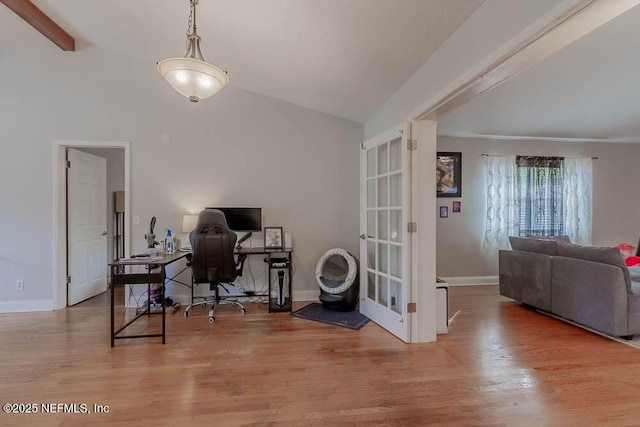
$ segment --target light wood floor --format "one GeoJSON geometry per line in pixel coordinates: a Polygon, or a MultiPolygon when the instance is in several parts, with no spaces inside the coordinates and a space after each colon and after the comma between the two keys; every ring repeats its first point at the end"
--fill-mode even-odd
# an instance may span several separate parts
{"type": "MultiPolygon", "coordinates": [[[[110,348],[108,303],[105,295],[70,309],[55,312],[0,315],[0,403],[77,403],[109,405],[109,414],[0,414],[0,426],[66,426],[109,425],[126,426],[233,425],[256,426],[447,425],[502,425],[506,426],[551,425],[640,425],[640,351],[537,313],[499,297],[496,286],[452,287],[450,291],[450,313],[458,312],[447,335],[440,335],[437,343],[405,345],[372,322],[358,332],[300,319],[284,314],[268,314],[264,305],[250,305],[244,317],[232,306],[219,307],[215,325],[208,325],[205,309],[196,310],[188,319],[180,311],[168,317],[168,342],[163,346],[158,338],[116,341],[116,348],[110,348]]],[[[146,328],[146,321],[140,321],[139,333],[146,328]]],[[[158,315],[151,322],[159,325],[158,315]]]]}

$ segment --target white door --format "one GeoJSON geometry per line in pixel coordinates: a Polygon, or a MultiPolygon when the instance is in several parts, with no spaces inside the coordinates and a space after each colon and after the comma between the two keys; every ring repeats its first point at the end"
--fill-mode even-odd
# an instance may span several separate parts
{"type": "Polygon", "coordinates": [[[72,149],[67,149],[67,157],[69,161],[67,193],[68,225],[68,274],[71,278],[68,288],[68,305],[73,305],[105,291],[107,287],[107,248],[106,215],[106,159],[72,149]]]}
{"type": "Polygon", "coordinates": [[[360,227],[361,231],[360,256],[360,311],[365,315],[404,341],[410,342],[410,324],[407,311],[407,304],[410,300],[410,235],[408,230],[410,207],[410,155],[407,142],[410,138],[410,123],[393,129],[365,142],[361,151],[360,171],[361,175],[361,190],[360,227]]]}

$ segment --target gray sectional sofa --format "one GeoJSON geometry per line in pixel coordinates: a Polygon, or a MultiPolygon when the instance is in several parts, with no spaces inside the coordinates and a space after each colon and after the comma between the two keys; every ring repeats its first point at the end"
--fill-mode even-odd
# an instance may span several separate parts
{"type": "Polygon", "coordinates": [[[625,262],[617,248],[581,246],[569,243],[568,239],[564,236],[554,239],[543,239],[510,237],[512,250],[500,250],[499,255],[499,294],[609,335],[623,337],[628,339],[635,334],[640,334],[640,276],[637,282],[633,281],[625,262]]]}

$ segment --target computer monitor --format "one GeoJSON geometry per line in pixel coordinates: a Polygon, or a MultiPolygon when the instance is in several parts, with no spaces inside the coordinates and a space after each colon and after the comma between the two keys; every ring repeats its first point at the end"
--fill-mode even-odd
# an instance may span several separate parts
{"type": "Polygon", "coordinates": [[[258,232],[262,231],[261,212],[261,208],[234,208],[208,207],[205,209],[218,209],[224,213],[228,226],[231,230],[239,232],[258,232]]]}

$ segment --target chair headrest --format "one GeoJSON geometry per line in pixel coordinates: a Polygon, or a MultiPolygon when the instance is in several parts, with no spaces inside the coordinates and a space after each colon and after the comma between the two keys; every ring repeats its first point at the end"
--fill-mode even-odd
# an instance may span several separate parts
{"type": "Polygon", "coordinates": [[[205,209],[199,213],[196,225],[193,231],[195,234],[207,233],[211,230],[211,226],[217,226],[225,232],[230,231],[227,224],[226,218],[223,212],[219,210],[215,209],[205,209]]]}

